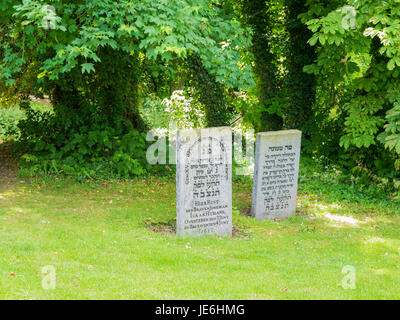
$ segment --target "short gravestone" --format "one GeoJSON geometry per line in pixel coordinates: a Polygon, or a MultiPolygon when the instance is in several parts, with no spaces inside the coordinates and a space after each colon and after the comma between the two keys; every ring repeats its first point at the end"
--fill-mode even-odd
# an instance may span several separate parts
{"type": "Polygon", "coordinates": [[[283,219],[295,214],[299,165],[301,142],[301,131],[295,130],[288,130],[284,131],[270,132],[257,134],[256,141],[255,167],[253,187],[252,210],[252,215],[259,220],[266,219],[283,219]]]}
{"type": "Polygon", "coordinates": [[[177,134],[177,148],[176,152],[177,158],[176,176],[177,182],[177,235],[182,236],[197,236],[208,235],[231,236],[232,232],[232,132],[230,127],[219,127],[221,128],[198,129],[191,129],[179,130],[177,134]]]}

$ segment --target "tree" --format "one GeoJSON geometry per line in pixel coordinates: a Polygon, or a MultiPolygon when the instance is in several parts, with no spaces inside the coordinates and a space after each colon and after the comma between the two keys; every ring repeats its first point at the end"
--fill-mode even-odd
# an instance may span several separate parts
{"type": "Polygon", "coordinates": [[[48,6],[37,0],[6,1],[0,3],[0,88],[2,84],[19,99],[42,94],[50,96],[54,109],[54,114],[40,114],[30,109],[28,103],[22,103],[27,109],[27,120],[21,121],[23,147],[31,152],[24,157],[47,171],[76,173],[80,176],[92,177],[101,171],[108,176],[109,171],[124,176],[142,174],[145,166],[145,124],[138,111],[139,93],[148,74],[142,74],[149,71],[154,80],[158,71],[173,75],[188,56],[197,55],[202,67],[218,86],[246,89],[254,84],[251,67],[242,63],[242,52],[250,43],[250,33],[237,21],[225,13],[222,0],[117,0],[94,0],[48,1],[48,6]]]}
{"type": "Polygon", "coordinates": [[[261,126],[257,128],[257,131],[266,130],[278,130],[282,128],[283,122],[281,115],[273,108],[274,100],[278,95],[278,86],[279,74],[276,62],[278,59],[272,51],[272,32],[274,24],[274,13],[272,4],[264,0],[241,0],[240,5],[245,23],[251,27],[253,31],[253,36],[251,50],[254,56],[255,64],[254,70],[257,80],[259,100],[262,108],[261,117],[261,126]]]}
{"type": "Polygon", "coordinates": [[[304,67],[313,63],[317,57],[315,47],[309,46],[308,41],[313,34],[301,20],[300,15],[305,13],[308,9],[304,0],[285,0],[287,12],[286,21],[286,26],[289,37],[286,56],[287,62],[287,68],[286,85],[288,89],[289,104],[285,112],[285,126],[292,129],[298,129],[303,131],[303,136],[310,139],[310,132],[314,126],[312,125],[313,113],[313,106],[315,102],[316,88],[316,77],[312,74],[308,74],[303,71],[304,67]]]}
{"type": "Polygon", "coordinates": [[[308,42],[314,46],[318,46],[318,56],[316,62],[306,67],[305,70],[316,75],[320,78],[330,82],[334,88],[340,88],[341,99],[339,106],[329,106],[334,111],[335,117],[330,116],[332,122],[336,119],[343,119],[343,124],[340,128],[340,145],[348,152],[341,156],[356,169],[362,167],[390,178],[397,176],[395,168],[400,169],[400,128],[399,124],[400,116],[400,80],[400,52],[399,47],[400,23],[400,5],[395,1],[364,1],[360,2],[340,1],[330,1],[331,10],[324,12],[313,7],[313,2],[309,2],[310,6],[307,25],[314,34],[308,42]],[[317,12],[317,16],[310,17],[317,12]]]}
{"type": "Polygon", "coordinates": [[[225,126],[229,125],[232,113],[227,104],[227,99],[226,99],[224,86],[216,81],[215,77],[205,68],[199,56],[195,54],[193,54],[188,57],[188,64],[190,71],[190,78],[193,85],[197,90],[198,98],[199,102],[203,104],[205,108],[205,120],[208,127],[212,127],[225,126]]]}
{"type": "Polygon", "coordinates": [[[37,84],[46,93],[50,95],[55,106],[61,104],[72,109],[79,109],[87,105],[95,105],[103,112],[118,119],[127,114],[136,128],[142,128],[137,110],[135,94],[140,76],[140,58],[161,61],[172,68],[175,64],[168,64],[175,59],[185,59],[190,52],[195,52],[200,58],[205,69],[215,77],[216,82],[222,83],[229,87],[239,87],[246,88],[252,84],[251,69],[247,66],[240,65],[241,57],[240,48],[246,47],[249,41],[245,35],[246,31],[234,19],[227,19],[217,1],[197,0],[184,0],[174,1],[162,0],[154,1],[146,0],[138,1],[122,0],[118,1],[106,0],[89,1],[77,0],[64,3],[57,1],[49,2],[55,7],[54,28],[44,29],[42,23],[48,19],[49,9],[41,1],[25,0],[15,5],[10,1],[2,4],[1,27],[0,80],[8,85],[14,85],[22,75],[27,66],[34,65],[37,71],[37,84]]]}

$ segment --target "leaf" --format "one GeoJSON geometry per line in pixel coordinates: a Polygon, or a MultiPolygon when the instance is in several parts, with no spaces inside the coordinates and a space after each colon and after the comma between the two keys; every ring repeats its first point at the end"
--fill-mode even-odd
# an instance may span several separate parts
{"type": "Polygon", "coordinates": [[[82,70],[82,74],[86,73],[84,72],[90,73],[91,71],[95,72],[95,69],[93,64],[91,63],[85,63],[81,65],[82,70]]]}
{"type": "Polygon", "coordinates": [[[392,59],[388,62],[387,66],[388,70],[393,70],[395,66],[395,61],[396,60],[392,59]]]}
{"type": "Polygon", "coordinates": [[[318,40],[318,36],[315,35],[308,41],[311,46],[315,46],[318,40]]]}

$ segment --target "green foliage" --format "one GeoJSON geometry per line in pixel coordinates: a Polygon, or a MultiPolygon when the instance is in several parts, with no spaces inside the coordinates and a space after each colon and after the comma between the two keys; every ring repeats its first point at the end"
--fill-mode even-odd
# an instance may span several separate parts
{"type": "MultiPolygon", "coordinates": [[[[139,175],[143,173],[144,149],[141,137],[132,137],[132,132],[143,132],[148,128],[139,111],[139,101],[151,90],[157,94],[162,94],[159,99],[169,97],[176,88],[186,57],[196,54],[206,74],[214,80],[215,87],[222,88],[246,89],[254,84],[250,65],[243,62],[244,51],[250,43],[251,33],[239,23],[225,1],[195,0],[170,1],[166,0],[121,1],[103,0],[88,1],[78,0],[63,2],[52,0],[45,4],[38,0],[25,0],[14,2],[8,1],[2,2],[0,20],[0,88],[6,88],[12,94],[26,101],[30,95],[48,95],[54,107],[54,115],[39,114],[27,109],[28,119],[20,124],[25,152],[37,158],[37,167],[54,172],[71,172],[92,177],[103,171],[118,175],[139,175]],[[137,149],[132,152],[116,142],[131,137],[137,149]],[[50,12],[47,5],[53,5],[56,13],[52,22],[42,27],[50,12]],[[169,92],[164,89],[169,84],[169,92]]],[[[214,105],[213,114],[223,114],[225,109],[223,105],[214,105]]],[[[141,109],[149,111],[149,104],[141,109]]]]}
{"type": "Polygon", "coordinates": [[[398,210],[400,201],[399,195],[388,180],[377,180],[372,183],[370,177],[359,172],[349,172],[342,167],[336,164],[326,164],[318,160],[313,159],[306,156],[301,158],[301,172],[299,178],[299,192],[305,192],[308,194],[313,194],[319,197],[323,197],[328,200],[343,204],[347,202],[361,203],[368,204],[373,207],[383,205],[391,210],[398,210]],[[396,201],[392,200],[396,197],[396,201]]]}
{"type": "Polygon", "coordinates": [[[248,126],[254,128],[262,128],[262,123],[261,116],[264,111],[265,113],[264,106],[259,103],[258,97],[256,93],[250,90],[246,92],[243,91],[235,92],[231,98],[231,102],[234,107],[242,116],[244,123],[248,126]]]}
{"type": "MultiPolygon", "coordinates": [[[[246,87],[253,83],[250,67],[240,64],[242,54],[238,49],[246,47],[249,41],[242,26],[225,13],[217,3],[204,0],[154,1],[147,0],[136,2],[125,0],[117,2],[109,0],[100,0],[89,2],[78,0],[72,1],[67,4],[52,0],[47,4],[55,6],[57,16],[54,30],[45,30],[41,28],[44,16],[43,9],[44,5],[41,1],[26,0],[14,6],[15,11],[12,17],[13,24],[3,27],[3,62],[0,78],[12,83],[16,74],[20,71],[23,64],[28,62],[28,58],[35,58],[41,65],[42,75],[52,80],[58,80],[62,74],[68,73],[75,69],[81,70],[82,74],[96,72],[96,64],[103,58],[98,54],[100,49],[107,47],[128,55],[133,52],[142,53],[149,59],[155,60],[159,58],[165,62],[186,57],[189,52],[196,52],[204,62],[204,66],[216,77],[217,81],[225,83],[229,87],[246,87]],[[23,49],[22,54],[16,49],[23,49]],[[11,34],[15,40],[10,39],[11,34]]],[[[0,22],[11,18],[6,15],[0,22]]],[[[8,8],[10,16],[13,10],[8,8]]]]}
{"type": "Polygon", "coordinates": [[[395,103],[395,105],[392,109],[387,112],[386,119],[387,123],[385,126],[385,131],[380,137],[385,145],[391,150],[393,150],[400,154],[400,103],[395,103]]]}
{"type": "Polygon", "coordinates": [[[340,145],[343,149],[336,148],[336,154],[340,154],[338,160],[346,164],[354,171],[365,169],[391,179],[400,175],[397,171],[400,154],[396,147],[399,140],[397,121],[396,106],[400,100],[399,91],[400,86],[398,65],[400,52],[397,46],[400,19],[399,4],[395,1],[380,2],[374,1],[355,2],[351,1],[331,1],[329,7],[324,10],[320,3],[309,2],[310,11],[302,17],[313,34],[309,41],[310,45],[317,46],[318,57],[314,63],[303,69],[319,77],[319,85],[326,88],[323,100],[329,104],[319,110],[327,110],[330,115],[334,114],[333,118],[336,124],[330,127],[331,133],[323,133],[331,136],[333,141],[340,141],[340,145]]]}
{"type": "Polygon", "coordinates": [[[206,121],[205,116],[204,107],[192,97],[194,93],[188,92],[186,93],[178,90],[174,91],[170,99],[164,99],[162,103],[165,107],[165,111],[169,114],[171,120],[176,123],[178,129],[187,128],[200,128],[205,126],[206,121]]]}
{"type": "Polygon", "coordinates": [[[302,22],[299,16],[307,11],[307,8],[304,0],[285,0],[287,14],[286,21],[287,25],[288,39],[286,54],[286,65],[288,72],[284,80],[288,95],[288,106],[285,110],[285,128],[298,129],[303,132],[303,138],[310,139],[312,131],[314,127],[313,106],[315,102],[316,94],[316,76],[312,74],[308,74],[303,71],[304,67],[313,63],[316,58],[315,48],[311,46],[307,43],[308,39],[312,36],[312,32],[302,22]]]}
{"type": "Polygon", "coordinates": [[[165,110],[165,106],[160,98],[153,94],[145,98],[140,105],[140,110],[144,120],[148,123],[150,128],[168,128],[169,126],[170,118],[169,114],[165,110]]]}
{"type": "Polygon", "coordinates": [[[277,104],[272,103],[278,99],[280,82],[277,51],[274,47],[277,39],[274,39],[274,32],[280,32],[279,25],[282,25],[279,21],[280,16],[279,13],[282,8],[280,1],[267,2],[264,0],[244,1],[238,1],[243,17],[243,21],[252,28],[253,32],[251,51],[254,56],[254,69],[258,91],[259,102],[262,107],[260,126],[256,127],[257,131],[266,130],[278,130],[282,128],[283,123],[281,111],[282,104],[277,104]]]}
{"type": "MultiPolygon", "coordinates": [[[[21,135],[16,148],[22,155],[22,167],[29,167],[29,171],[32,175],[42,173],[56,175],[64,174],[81,179],[89,179],[142,176],[149,168],[145,160],[146,143],[144,134],[134,130],[127,131],[120,127],[112,127],[107,122],[95,117],[87,117],[81,114],[70,115],[67,122],[53,113],[36,111],[29,107],[26,111],[26,119],[20,121],[18,125],[21,135]]],[[[70,112],[67,108],[64,112],[70,112]]]]}
{"type": "Polygon", "coordinates": [[[0,141],[5,141],[18,138],[19,133],[18,128],[18,122],[24,118],[24,114],[22,110],[15,108],[10,107],[6,108],[0,108],[0,141]]]}
{"type": "Polygon", "coordinates": [[[191,78],[191,85],[193,82],[193,87],[197,89],[197,100],[204,106],[205,116],[205,125],[209,127],[228,126],[232,118],[233,111],[231,106],[228,105],[225,92],[225,89],[221,83],[217,82],[216,77],[209,73],[207,69],[204,66],[199,56],[194,54],[193,54],[188,57],[188,62],[191,78]]]}
{"type": "Polygon", "coordinates": [[[237,113],[257,131],[293,128],[302,130],[306,139],[303,148],[308,153],[342,165],[352,174],[375,179],[377,175],[393,182],[400,176],[400,39],[400,6],[397,0],[380,1],[326,0],[301,1],[297,0],[252,1],[242,0],[140,0],[48,1],[56,10],[54,29],[44,29],[42,23],[49,11],[41,0],[10,1],[4,0],[0,6],[0,88],[2,101],[22,100],[26,104],[30,96],[49,96],[54,108],[54,114],[40,113],[27,109],[28,119],[20,122],[21,138],[30,163],[47,164],[46,170],[68,172],[68,167],[59,169],[60,164],[74,167],[72,171],[93,170],[80,176],[93,176],[101,172],[124,176],[141,175],[146,168],[141,162],[144,158],[143,152],[129,150],[113,142],[129,137],[141,145],[141,138],[130,136],[134,132],[144,132],[150,127],[167,128],[170,120],[178,121],[178,127],[195,127],[228,125],[237,113]]]}

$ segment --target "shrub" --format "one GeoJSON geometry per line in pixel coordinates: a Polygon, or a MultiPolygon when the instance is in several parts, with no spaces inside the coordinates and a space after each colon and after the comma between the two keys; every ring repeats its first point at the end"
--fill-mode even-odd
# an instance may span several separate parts
{"type": "MultiPolygon", "coordinates": [[[[146,145],[145,134],[125,126],[121,123],[110,124],[101,117],[90,117],[82,113],[70,114],[67,122],[61,117],[49,112],[41,112],[28,108],[26,112],[27,118],[20,121],[18,126],[21,133],[20,139],[16,145],[16,149],[21,155],[21,164],[32,176],[43,173],[57,175],[63,174],[76,177],[80,179],[118,178],[126,178],[143,175],[150,169],[145,161],[146,145]]],[[[62,113],[62,110],[58,110],[58,114],[62,113]]]]}
{"type": "Polygon", "coordinates": [[[23,111],[17,108],[11,107],[0,109],[0,141],[6,141],[19,138],[18,122],[25,117],[23,111]]]}

